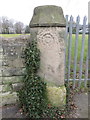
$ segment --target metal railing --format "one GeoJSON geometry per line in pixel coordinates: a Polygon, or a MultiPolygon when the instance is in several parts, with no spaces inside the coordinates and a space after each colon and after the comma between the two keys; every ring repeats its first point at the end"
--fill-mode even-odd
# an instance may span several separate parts
{"type": "Polygon", "coordinates": [[[68,16],[66,16],[66,31],[65,40],[66,44],[65,57],[65,81],[66,79],[69,83],[69,81],[73,81],[73,88],[75,88],[77,80],[78,82],[78,86],[80,87],[82,82],[84,82],[84,86],[86,87],[87,85],[87,81],[90,80],[88,77],[88,37],[87,37],[88,35],[86,30],[88,29],[88,25],[86,24],[87,22],[87,17],[85,16],[83,20],[83,25],[80,25],[80,19],[79,15],[76,19],[76,23],[73,19],[73,16],[70,17],[70,20],[68,20],[68,16]],[[78,73],[78,78],[77,76],[78,73]]]}

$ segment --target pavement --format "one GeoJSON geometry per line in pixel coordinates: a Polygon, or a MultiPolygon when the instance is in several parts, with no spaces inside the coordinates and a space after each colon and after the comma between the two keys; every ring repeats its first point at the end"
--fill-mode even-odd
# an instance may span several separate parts
{"type": "MultiPolygon", "coordinates": [[[[10,106],[6,106],[2,107],[2,118],[25,118],[25,115],[22,114],[22,112],[18,106],[19,105],[8,105],[10,106]]],[[[0,109],[1,109],[1,108],[0,107],[0,109]]]]}
{"type": "MultiPolygon", "coordinates": [[[[71,112],[70,118],[88,118],[88,116],[89,114],[90,116],[90,113],[88,114],[88,95],[87,93],[80,93],[78,94],[79,93],[75,94],[74,99],[74,101],[73,101],[75,105],[76,107],[77,105],[76,109],[71,112]]],[[[12,105],[10,106],[5,106],[1,108],[0,107],[0,111],[2,108],[2,118],[25,118],[25,115],[22,114],[22,112],[18,106],[19,105],[12,105]]]]}
{"type": "Polygon", "coordinates": [[[73,99],[73,101],[76,107],[76,109],[74,109],[71,113],[70,118],[89,118],[89,113],[90,115],[89,110],[89,105],[90,107],[88,100],[88,95],[89,97],[88,93],[79,93],[75,94],[75,95],[73,99]]]}

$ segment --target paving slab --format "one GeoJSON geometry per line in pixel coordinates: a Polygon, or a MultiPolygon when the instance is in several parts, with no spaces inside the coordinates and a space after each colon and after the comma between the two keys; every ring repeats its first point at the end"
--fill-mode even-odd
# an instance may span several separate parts
{"type": "Polygon", "coordinates": [[[25,115],[21,114],[23,113],[21,112],[19,107],[17,106],[19,105],[10,105],[12,106],[8,105],[10,106],[5,106],[1,108],[0,109],[2,109],[2,118],[25,118],[25,115]]]}
{"type": "Polygon", "coordinates": [[[73,101],[75,105],[77,108],[78,109],[73,110],[70,115],[71,117],[69,118],[88,118],[89,117],[88,114],[89,116],[88,110],[89,112],[89,108],[88,105],[89,107],[88,97],[88,93],[79,93],[75,94],[75,95],[73,99],[75,101],[73,101]]]}
{"type": "MultiPolygon", "coordinates": [[[[90,116],[89,117],[90,113],[88,113],[89,105],[90,107],[88,100],[88,96],[90,96],[86,93],[81,93],[77,94],[79,93],[75,94],[74,99],[74,101],[73,101],[75,105],[76,107],[77,105],[77,109],[76,109],[72,111],[71,112],[70,118],[89,118],[90,116]]],[[[5,106],[1,108],[0,107],[0,112],[2,109],[2,118],[26,118],[26,116],[22,114],[22,111],[21,113],[20,109],[18,105],[10,105],[12,106],[8,105],[10,106],[5,106]]]]}

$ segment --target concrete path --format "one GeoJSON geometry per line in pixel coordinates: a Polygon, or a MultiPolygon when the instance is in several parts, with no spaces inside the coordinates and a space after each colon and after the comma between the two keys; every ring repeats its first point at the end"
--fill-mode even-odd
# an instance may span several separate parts
{"type": "MultiPolygon", "coordinates": [[[[86,93],[78,93],[80,94],[76,94],[74,97],[74,103],[76,107],[77,105],[77,110],[76,108],[73,112],[72,110],[71,113],[70,118],[88,118],[88,94],[86,93]]],[[[5,118],[25,118],[25,115],[21,114],[23,113],[21,112],[19,107],[17,106],[19,105],[13,105],[11,106],[3,107],[2,112],[2,117],[5,118]]],[[[1,111],[1,107],[0,109],[1,111]]],[[[90,113],[89,114],[90,116],[90,113]]]]}
{"type": "Polygon", "coordinates": [[[25,118],[25,117],[19,109],[18,105],[14,105],[10,106],[4,106],[2,109],[2,118],[25,118]]]}
{"type": "Polygon", "coordinates": [[[74,98],[74,103],[76,107],[77,105],[77,109],[71,112],[71,118],[88,118],[88,94],[86,93],[79,93],[75,95],[74,98]]]}

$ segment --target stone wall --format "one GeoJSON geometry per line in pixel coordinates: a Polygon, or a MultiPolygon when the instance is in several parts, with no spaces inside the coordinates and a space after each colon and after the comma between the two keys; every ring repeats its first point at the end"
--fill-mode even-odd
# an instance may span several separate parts
{"type": "Polygon", "coordinates": [[[1,36],[0,41],[0,103],[1,103],[0,105],[2,105],[14,103],[18,100],[16,91],[17,91],[19,87],[20,89],[21,84],[20,81],[21,81],[24,74],[24,68],[25,70],[24,66],[23,51],[25,49],[26,45],[29,41],[30,36],[28,35],[21,35],[23,36],[19,36],[14,38],[2,38],[1,36]]]}
{"type": "Polygon", "coordinates": [[[47,83],[47,95],[50,102],[53,106],[62,106],[66,104],[66,89],[64,83],[64,69],[65,45],[64,37],[65,29],[65,19],[64,17],[62,8],[57,6],[47,5],[45,6],[41,6],[37,7],[34,9],[34,13],[30,23],[30,36],[21,36],[14,38],[8,38],[10,39],[5,38],[1,38],[0,41],[0,66],[1,64],[0,73],[0,94],[1,100],[3,105],[8,104],[14,103],[18,100],[16,91],[20,88],[21,84],[21,82],[20,82],[24,74],[25,67],[24,66],[23,51],[30,40],[33,41],[31,40],[37,41],[37,46],[39,49],[41,54],[40,55],[40,68],[38,71],[38,73],[43,80],[47,83]]]}

